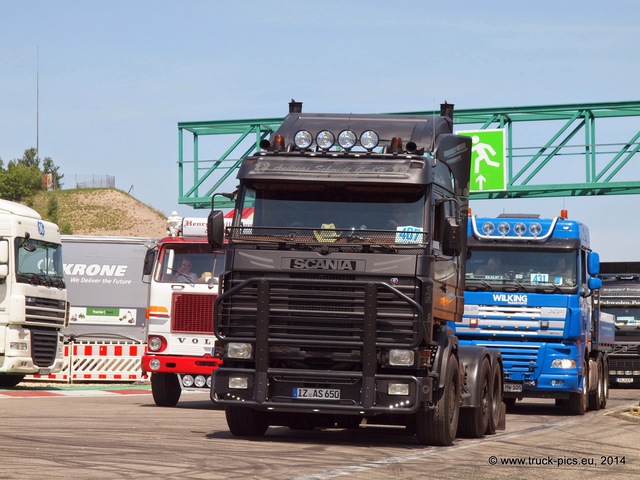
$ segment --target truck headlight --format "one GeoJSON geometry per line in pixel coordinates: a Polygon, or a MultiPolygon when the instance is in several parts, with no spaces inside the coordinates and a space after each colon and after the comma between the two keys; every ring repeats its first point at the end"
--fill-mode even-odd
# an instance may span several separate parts
{"type": "Polygon", "coordinates": [[[394,366],[410,366],[414,365],[414,350],[392,349],[389,352],[389,365],[394,366]]]}
{"type": "Polygon", "coordinates": [[[148,347],[149,351],[156,352],[157,352],[162,350],[165,343],[161,337],[156,336],[152,336],[148,338],[148,347]]]}
{"type": "Polygon", "coordinates": [[[238,343],[232,342],[227,345],[227,355],[229,358],[242,359],[250,359],[252,355],[252,345],[249,343],[238,343]]]}
{"type": "Polygon", "coordinates": [[[22,351],[26,351],[28,350],[28,346],[26,342],[10,342],[10,344],[9,348],[12,350],[22,351]]]}
{"type": "Polygon", "coordinates": [[[244,377],[230,377],[228,380],[228,385],[229,389],[247,389],[248,387],[248,378],[244,377]]]}
{"type": "Polygon", "coordinates": [[[387,395],[396,395],[405,396],[409,395],[410,390],[409,389],[409,384],[403,383],[389,383],[387,389],[387,395]]]}
{"type": "Polygon", "coordinates": [[[571,359],[565,359],[556,359],[552,361],[551,366],[553,368],[559,368],[566,369],[575,368],[576,366],[576,361],[571,359]]]}

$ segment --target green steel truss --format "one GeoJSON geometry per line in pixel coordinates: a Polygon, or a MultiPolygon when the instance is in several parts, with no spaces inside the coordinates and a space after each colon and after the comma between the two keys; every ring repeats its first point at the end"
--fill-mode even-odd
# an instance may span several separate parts
{"type": "MultiPolygon", "coordinates": [[[[506,129],[507,147],[507,190],[496,192],[471,192],[473,199],[632,194],[640,193],[640,154],[640,101],[608,103],[576,104],[454,110],[454,120],[457,131],[502,128],[506,129]]],[[[179,142],[179,203],[198,208],[210,208],[213,193],[234,190],[236,170],[244,159],[259,149],[259,142],[278,128],[284,118],[267,118],[226,121],[179,122],[178,126],[179,142]],[[185,142],[185,132],[191,133],[191,142],[185,142]]],[[[399,112],[399,114],[438,115],[439,111],[399,112]]],[[[231,208],[231,203],[216,202],[219,208],[231,208]]]]}

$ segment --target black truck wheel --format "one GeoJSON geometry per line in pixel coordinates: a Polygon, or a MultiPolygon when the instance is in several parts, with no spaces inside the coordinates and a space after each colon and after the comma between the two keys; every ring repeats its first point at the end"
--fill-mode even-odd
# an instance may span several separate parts
{"type": "Polygon", "coordinates": [[[25,375],[15,374],[8,374],[6,375],[0,375],[0,388],[9,388],[14,387],[20,383],[24,379],[25,375]]]}
{"type": "Polygon", "coordinates": [[[564,404],[565,412],[572,415],[584,415],[587,409],[588,399],[588,380],[589,376],[588,371],[588,363],[583,360],[583,386],[580,392],[575,393],[573,392],[569,394],[569,399],[564,404]]]}
{"type": "Polygon", "coordinates": [[[478,390],[477,394],[478,404],[476,407],[464,408],[460,408],[460,416],[458,428],[458,432],[461,436],[471,438],[481,438],[485,433],[488,428],[492,411],[491,369],[490,368],[489,360],[485,358],[482,363],[480,370],[480,375],[478,381],[478,390]]]}
{"type": "Polygon", "coordinates": [[[458,425],[460,408],[460,388],[459,365],[457,358],[451,354],[448,361],[446,369],[444,387],[437,392],[434,408],[426,410],[421,407],[416,415],[416,436],[419,443],[424,445],[447,446],[452,445],[456,435],[458,425]]]}
{"type": "Polygon", "coordinates": [[[600,410],[601,401],[603,394],[603,371],[602,358],[600,355],[597,360],[596,367],[597,376],[595,388],[589,392],[588,403],[588,410],[600,410]]]}
{"type": "Polygon", "coordinates": [[[181,395],[181,389],[178,377],[176,374],[164,373],[151,373],[151,386],[153,398],[157,406],[164,407],[175,407],[181,395]]]}
{"type": "Polygon", "coordinates": [[[491,369],[491,406],[488,426],[485,433],[490,435],[495,434],[500,425],[504,407],[502,406],[503,400],[503,374],[501,366],[501,363],[494,359],[491,369]]]}
{"type": "Polygon", "coordinates": [[[603,359],[603,372],[602,383],[603,381],[602,397],[600,401],[600,408],[606,408],[607,402],[609,395],[609,381],[610,383],[609,374],[609,369],[608,358],[605,356],[603,359]]]}
{"type": "Polygon", "coordinates": [[[229,405],[225,407],[226,420],[230,431],[234,436],[257,437],[264,435],[269,426],[268,417],[266,412],[254,410],[248,407],[233,406],[229,405]]]}

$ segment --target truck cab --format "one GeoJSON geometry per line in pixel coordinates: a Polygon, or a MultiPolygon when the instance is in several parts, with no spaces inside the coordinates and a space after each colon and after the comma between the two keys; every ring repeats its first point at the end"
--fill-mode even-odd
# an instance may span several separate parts
{"type": "Polygon", "coordinates": [[[501,351],[505,369],[504,382],[505,401],[510,405],[525,397],[552,398],[570,413],[583,414],[588,407],[596,409],[606,405],[605,371],[612,340],[609,321],[599,313],[598,294],[602,281],[596,276],[599,272],[599,255],[591,249],[587,226],[569,218],[564,210],[559,217],[549,218],[526,214],[502,214],[497,217],[472,217],[469,223],[467,268],[465,282],[465,312],[461,323],[451,323],[462,344],[487,347],[501,351]]]}
{"type": "Polygon", "coordinates": [[[177,404],[183,390],[208,389],[211,385],[211,375],[220,362],[213,355],[215,340],[213,329],[213,304],[218,292],[218,277],[223,271],[225,252],[224,247],[213,251],[207,243],[206,230],[206,219],[190,217],[176,219],[168,229],[170,236],[158,241],[156,247],[149,251],[145,259],[144,273],[149,286],[149,303],[146,315],[146,346],[142,361],[142,371],[151,375],[151,384],[154,401],[159,406],[171,407],[177,404]]]}
{"type": "Polygon", "coordinates": [[[292,109],[279,129],[261,143],[261,151],[245,160],[239,170],[234,223],[224,228],[222,211],[212,210],[208,223],[209,242],[215,249],[228,240],[228,250],[215,310],[216,357],[223,363],[215,372],[210,398],[224,408],[232,435],[262,436],[272,424],[291,428],[356,427],[363,421],[404,426],[423,444],[450,445],[458,433],[479,437],[498,428],[502,398],[502,370],[499,353],[483,348],[462,349],[446,322],[462,319],[465,247],[471,139],[452,134],[453,105],[444,104],[440,116],[344,114],[306,114],[292,109]],[[239,214],[247,208],[253,209],[253,223],[246,226],[239,214]]]}
{"type": "Polygon", "coordinates": [[[5,200],[0,200],[0,387],[14,387],[28,374],[48,375],[60,372],[63,367],[63,346],[64,338],[60,330],[67,326],[69,310],[63,266],[61,238],[58,226],[50,222],[44,221],[36,211],[26,206],[5,200]]]}

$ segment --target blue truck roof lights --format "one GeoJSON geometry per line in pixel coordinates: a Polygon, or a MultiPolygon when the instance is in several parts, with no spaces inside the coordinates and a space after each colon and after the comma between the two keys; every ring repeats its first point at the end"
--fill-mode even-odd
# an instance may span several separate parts
{"type": "Polygon", "coordinates": [[[580,222],[566,220],[561,217],[556,217],[552,219],[544,219],[529,217],[503,217],[491,218],[472,216],[469,225],[468,235],[480,240],[492,240],[534,242],[546,242],[553,234],[553,238],[580,238],[580,222]]]}

